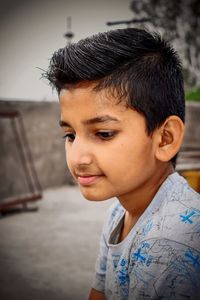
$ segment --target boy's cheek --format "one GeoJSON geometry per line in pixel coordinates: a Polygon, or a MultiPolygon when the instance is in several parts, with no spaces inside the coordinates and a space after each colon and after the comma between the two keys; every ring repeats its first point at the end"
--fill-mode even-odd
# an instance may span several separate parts
{"type": "Polygon", "coordinates": [[[68,152],[65,146],[65,160],[68,168],[71,174],[72,174],[73,176],[72,171],[71,165],[68,152]]]}
{"type": "Polygon", "coordinates": [[[72,169],[70,161],[68,156],[66,152],[66,163],[68,168],[70,172],[71,173],[72,173],[72,169]]]}

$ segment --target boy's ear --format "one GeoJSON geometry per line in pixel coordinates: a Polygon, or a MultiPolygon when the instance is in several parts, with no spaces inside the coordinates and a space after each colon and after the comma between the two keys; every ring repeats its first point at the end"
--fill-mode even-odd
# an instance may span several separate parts
{"type": "Polygon", "coordinates": [[[155,155],[158,160],[164,162],[170,161],[178,152],[182,143],[183,138],[184,134],[184,125],[181,119],[177,116],[172,116],[168,117],[160,128],[158,128],[156,133],[157,137],[157,145],[155,155]]]}

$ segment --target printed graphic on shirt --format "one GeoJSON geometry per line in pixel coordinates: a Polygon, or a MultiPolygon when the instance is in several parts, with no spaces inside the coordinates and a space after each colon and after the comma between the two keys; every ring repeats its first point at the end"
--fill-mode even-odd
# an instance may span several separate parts
{"type": "Polygon", "coordinates": [[[173,295],[174,299],[180,299],[177,297],[185,297],[185,299],[190,299],[191,295],[191,288],[198,290],[200,277],[200,252],[185,245],[169,239],[160,239],[162,240],[151,239],[142,242],[136,250],[132,253],[130,265],[131,271],[129,272],[132,279],[131,280],[130,288],[134,293],[134,290],[143,291],[147,295],[148,288],[149,284],[154,291],[150,290],[151,295],[163,298],[169,297],[168,300],[173,295]]]}

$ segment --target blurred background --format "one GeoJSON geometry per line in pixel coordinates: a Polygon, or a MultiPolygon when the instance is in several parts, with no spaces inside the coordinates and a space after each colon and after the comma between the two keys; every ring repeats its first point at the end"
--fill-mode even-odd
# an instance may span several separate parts
{"type": "Polygon", "coordinates": [[[131,27],[145,28],[158,31],[173,44],[182,59],[185,83],[186,100],[186,132],[184,142],[178,159],[177,170],[184,175],[193,187],[200,193],[200,124],[200,0],[165,1],[149,0],[72,0],[16,0],[2,0],[0,9],[0,137],[0,247],[0,262],[1,266],[0,283],[0,299],[55,299],[86,299],[91,283],[101,227],[108,207],[113,200],[102,203],[91,203],[83,200],[67,169],[65,161],[64,144],[61,131],[58,125],[59,117],[58,97],[41,75],[47,68],[53,52],[71,42],[75,42],[90,35],[112,29],[131,27]]]}

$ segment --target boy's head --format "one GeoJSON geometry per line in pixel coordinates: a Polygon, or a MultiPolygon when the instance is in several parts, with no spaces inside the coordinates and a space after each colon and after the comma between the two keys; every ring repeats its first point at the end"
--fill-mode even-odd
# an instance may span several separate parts
{"type": "MultiPolygon", "coordinates": [[[[145,127],[145,133],[150,140],[155,132],[159,132],[160,139],[159,150],[157,157],[158,160],[165,163],[171,161],[175,166],[176,156],[182,140],[184,116],[185,111],[183,81],[181,67],[179,59],[175,51],[157,34],[153,34],[141,29],[130,28],[126,29],[115,30],[95,35],[68,46],[55,52],[51,60],[46,76],[51,83],[58,91],[61,101],[61,117],[66,118],[63,109],[67,109],[71,106],[65,106],[64,102],[65,95],[68,100],[73,98],[75,94],[80,98],[80,93],[75,93],[81,91],[81,96],[86,91],[90,91],[94,95],[100,95],[96,101],[99,103],[103,97],[107,99],[102,101],[104,107],[107,100],[110,108],[109,99],[112,99],[112,105],[117,105],[138,114],[144,119],[145,127]]],[[[141,152],[141,160],[143,159],[141,152]]],[[[81,106],[82,111],[84,106],[81,106]]]]}

